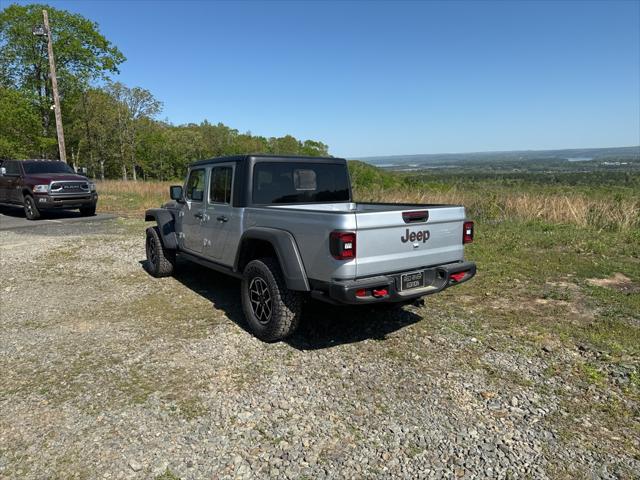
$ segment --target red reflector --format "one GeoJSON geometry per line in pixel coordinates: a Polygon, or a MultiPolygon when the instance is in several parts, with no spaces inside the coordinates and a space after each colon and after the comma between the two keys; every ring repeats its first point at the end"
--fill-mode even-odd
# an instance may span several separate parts
{"type": "Polygon", "coordinates": [[[470,221],[468,221],[463,223],[463,244],[465,244],[473,242],[474,232],[474,222],[470,221]]]}
{"type": "Polygon", "coordinates": [[[454,281],[458,282],[464,278],[467,272],[465,271],[461,272],[457,272],[452,274],[450,274],[450,279],[454,280],[454,281]]]}
{"type": "Polygon", "coordinates": [[[386,289],[373,289],[373,291],[372,292],[374,297],[383,297],[387,295],[388,294],[388,290],[386,289]]]}
{"type": "Polygon", "coordinates": [[[357,298],[358,297],[365,297],[366,295],[366,290],[364,289],[358,289],[355,294],[357,298]]]}

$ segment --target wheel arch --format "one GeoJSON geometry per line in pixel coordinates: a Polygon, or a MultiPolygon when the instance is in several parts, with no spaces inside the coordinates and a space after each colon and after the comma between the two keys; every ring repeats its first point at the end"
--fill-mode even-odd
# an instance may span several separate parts
{"type": "Polygon", "coordinates": [[[311,291],[303,262],[293,235],[289,231],[262,227],[254,227],[245,231],[240,240],[234,264],[234,270],[242,272],[245,266],[252,260],[259,258],[273,256],[278,261],[287,286],[290,290],[301,291],[311,291]]]}
{"type": "Polygon", "coordinates": [[[145,221],[155,221],[158,227],[163,245],[168,249],[177,249],[178,245],[177,242],[177,238],[175,230],[175,217],[169,210],[160,208],[148,209],[145,213],[145,221]]]}

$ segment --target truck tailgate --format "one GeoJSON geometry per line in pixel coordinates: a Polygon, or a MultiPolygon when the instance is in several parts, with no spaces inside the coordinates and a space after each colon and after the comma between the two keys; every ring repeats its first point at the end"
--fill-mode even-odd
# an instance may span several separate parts
{"type": "Polygon", "coordinates": [[[437,265],[463,260],[462,230],[465,217],[464,206],[436,206],[434,207],[413,207],[384,211],[366,211],[356,212],[357,238],[356,273],[358,278],[384,273],[407,271],[420,267],[437,265]],[[423,212],[428,210],[428,218],[426,222],[406,222],[402,212],[423,212]]]}

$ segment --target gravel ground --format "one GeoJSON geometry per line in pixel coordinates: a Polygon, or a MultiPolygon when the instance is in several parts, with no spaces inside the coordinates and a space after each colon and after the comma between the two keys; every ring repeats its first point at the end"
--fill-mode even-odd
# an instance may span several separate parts
{"type": "MultiPolygon", "coordinates": [[[[598,432],[579,434],[566,438],[559,429],[561,380],[545,373],[551,364],[570,363],[578,353],[547,347],[539,355],[494,347],[501,342],[483,340],[439,326],[467,322],[428,299],[424,307],[408,307],[400,312],[344,309],[308,304],[302,331],[285,343],[263,344],[244,331],[237,282],[198,267],[183,265],[175,278],[153,279],[143,269],[144,250],[142,222],[107,221],[0,232],[0,477],[5,478],[338,478],[633,478],[640,470],[640,461],[615,442],[598,444],[598,432]]],[[[449,303],[467,294],[463,285],[457,292],[446,292],[449,303]]]]}

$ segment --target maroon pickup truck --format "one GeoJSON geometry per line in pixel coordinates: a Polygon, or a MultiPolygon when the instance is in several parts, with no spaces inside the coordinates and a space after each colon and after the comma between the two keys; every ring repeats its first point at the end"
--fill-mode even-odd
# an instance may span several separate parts
{"type": "Polygon", "coordinates": [[[79,209],[81,215],[90,216],[95,214],[98,197],[94,183],[90,182],[87,177],[77,173],[65,163],[60,161],[36,160],[5,160],[0,162],[0,204],[17,205],[23,206],[27,219],[34,220],[39,218],[43,210],[58,209],[79,209]]]}

